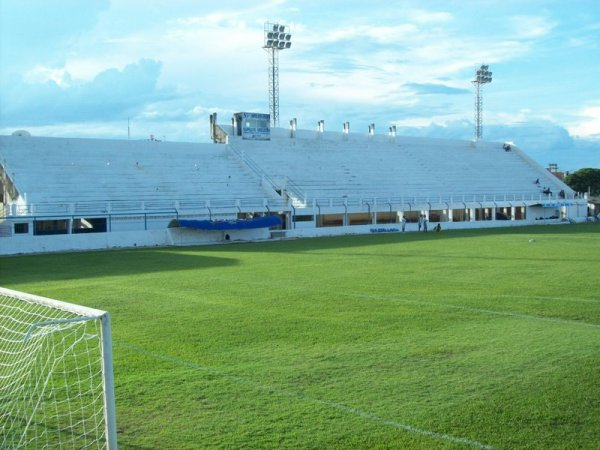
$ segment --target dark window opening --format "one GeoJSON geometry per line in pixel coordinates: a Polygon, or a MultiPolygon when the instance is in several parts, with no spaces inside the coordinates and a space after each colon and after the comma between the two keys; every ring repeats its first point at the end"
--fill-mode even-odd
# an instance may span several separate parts
{"type": "Polygon", "coordinates": [[[379,224],[384,224],[395,223],[397,218],[397,213],[395,212],[378,212],[376,216],[376,223],[379,224]]]}
{"type": "Polygon", "coordinates": [[[475,211],[475,220],[478,221],[483,221],[492,220],[492,208],[477,208],[475,211]]]}
{"type": "Polygon", "coordinates": [[[68,234],[68,220],[64,219],[59,220],[40,220],[34,222],[34,235],[45,235],[68,234]]]}
{"type": "Polygon", "coordinates": [[[419,219],[420,213],[421,215],[420,211],[405,211],[402,216],[406,219],[407,223],[417,223],[419,219]]]}
{"type": "Polygon", "coordinates": [[[459,222],[470,221],[470,210],[468,209],[453,209],[452,212],[453,222],[459,222]]]}
{"type": "Polygon", "coordinates": [[[72,233],[76,234],[85,233],[96,233],[107,232],[107,218],[79,218],[73,220],[72,229],[72,233]]]}
{"type": "Polygon", "coordinates": [[[332,227],[343,226],[343,214],[330,214],[328,215],[317,215],[317,227],[332,227]]]}
{"type": "Polygon", "coordinates": [[[526,218],[526,211],[525,207],[516,207],[515,210],[515,220],[525,220],[526,218]]]}
{"type": "Polygon", "coordinates": [[[429,221],[432,222],[445,222],[449,220],[448,215],[446,210],[431,210],[429,213],[429,221]]]}
{"type": "Polygon", "coordinates": [[[310,222],[314,220],[314,216],[312,215],[295,215],[294,218],[295,222],[310,222]]]}
{"type": "Polygon", "coordinates": [[[365,225],[372,224],[372,215],[369,213],[351,213],[353,214],[348,214],[348,219],[349,225],[365,225]]]}
{"type": "Polygon", "coordinates": [[[28,234],[29,232],[29,223],[15,223],[14,226],[14,234],[28,234]]]}

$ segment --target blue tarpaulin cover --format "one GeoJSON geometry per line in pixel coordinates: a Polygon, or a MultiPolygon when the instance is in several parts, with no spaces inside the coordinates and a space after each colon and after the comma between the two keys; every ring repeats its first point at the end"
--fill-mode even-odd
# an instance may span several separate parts
{"type": "Polygon", "coordinates": [[[217,231],[267,228],[277,226],[281,224],[281,218],[278,216],[265,216],[249,219],[225,220],[219,220],[215,221],[211,220],[178,220],[179,227],[191,228],[201,230],[210,230],[217,231]]]}

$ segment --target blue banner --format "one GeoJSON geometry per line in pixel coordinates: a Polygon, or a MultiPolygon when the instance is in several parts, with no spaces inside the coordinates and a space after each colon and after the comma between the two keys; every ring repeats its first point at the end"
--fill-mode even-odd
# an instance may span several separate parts
{"type": "Polygon", "coordinates": [[[222,220],[212,221],[214,220],[178,220],[179,227],[182,227],[203,230],[215,231],[238,230],[246,229],[267,228],[278,226],[282,223],[280,216],[264,216],[250,219],[222,220]]]}

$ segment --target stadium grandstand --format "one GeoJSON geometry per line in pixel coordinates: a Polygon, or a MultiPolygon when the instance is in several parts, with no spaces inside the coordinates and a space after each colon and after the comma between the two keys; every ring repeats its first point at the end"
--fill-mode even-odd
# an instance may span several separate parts
{"type": "Polygon", "coordinates": [[[269,127],[269,114],[235,113],[230,124],[218,124],[216,114],[210,115],[211,143],[179,143],[154,140],[117,140],[35,137],[23,130],[0,138],[0,254],[11,254],[143,246],[189,245],[272,238],[415,231],[425,219],[431,231],[438,223],[442,229],[493,227],[586,220],[588,202],[511,143],[436,139],[397,136],[393,126],[385,133],[377,134],[372,124],[366,133],[350,133],[348,122],[340,132],[326,131],[322,120],[314,131],[297,129],[295,120],[290,121],[290,129],[269,127]]]}

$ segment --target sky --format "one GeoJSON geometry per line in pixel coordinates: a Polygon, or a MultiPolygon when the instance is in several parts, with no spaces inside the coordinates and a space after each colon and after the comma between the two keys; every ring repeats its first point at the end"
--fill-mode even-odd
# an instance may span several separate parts
{"type": "Polygon", "coordinates": [[[327,131],[341,131],[343,122],[350,121],[350,132],[365,133],[373,122],[377,134],[388,132],[389,126],[396,125],[399,135],[467,139],[474,138],[475,70],[485,63],[492,72],[492,82],[483,86],[483,140],[513,142],[544,167],[556,162],[561,170],[573,171],[586,166],[600,168],[600,0],[331,0],[244,0],[0,0],[0,135],[23,129],[37,136],[148,139],[150,135],[169,141],[210,142],[209,116],[216,111],[220,123],[230,123],[233,112],[269,112],[268,54],[263,48],[265,23],[282,23],[290,28],[292,47],[279,52],[279,77],[280,125],[285,128],[294,117],[300,129],[316,129],[318,120],[324,120],[327,131]]]}

